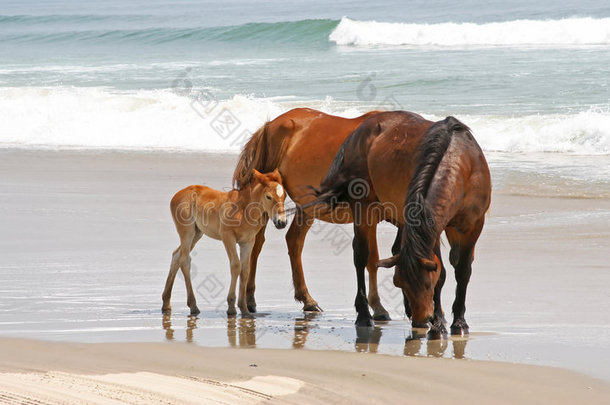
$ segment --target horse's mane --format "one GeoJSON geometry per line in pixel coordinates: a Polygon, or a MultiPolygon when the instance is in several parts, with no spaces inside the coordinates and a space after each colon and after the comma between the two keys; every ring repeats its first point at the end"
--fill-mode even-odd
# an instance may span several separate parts
{"type": "Polygon", "coordinates": [[[444,120],[434,123],[425,133],[415,159],[417,165],[409,185],[405,203],[404,213],[405,223],[403,230],[405,237],[399,257],[399,268],[404,279],[415,289],[422,287],[423,282],[420,259],[429,259],[438,235],[434,218],[434,213],[430,203],[426,200],[427,194],[437,170],[451,142],[453,133],[457,132],[470,131],[468,127],[453,117],[448,117],[444,120]]]}
{"type": "Polygon", "coordinates": [[[233,177],[233,187],[240,189],[251,182],[253,175],[253,168],[261,172],[269,172],[275,169],[279,160],[279,156],[270,156],[267,139],[269,120],[264,125],[259,128],[251,137],[244,147],[240,155],[233,177]]]}

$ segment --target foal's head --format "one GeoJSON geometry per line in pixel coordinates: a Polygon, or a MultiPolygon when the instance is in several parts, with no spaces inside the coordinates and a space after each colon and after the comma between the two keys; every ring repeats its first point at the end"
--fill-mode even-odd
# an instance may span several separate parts
{"type": "Polygon", "coordinates": [[[282,184],[282,178],[277,168],[271,173],[262,174],[253,168],[254,176],[253,181],[254,183],[252,191],[253,202],[259,202],[262,206],[264,211],[273,222],[277,229],[281,229],[285,227],[287,223],[286,215],[284,205],[286,194],[282,184]]]}

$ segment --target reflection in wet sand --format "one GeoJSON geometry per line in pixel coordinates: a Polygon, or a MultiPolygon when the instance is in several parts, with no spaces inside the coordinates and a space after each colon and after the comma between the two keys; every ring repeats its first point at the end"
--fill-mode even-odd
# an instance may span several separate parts
{"type": "MultiPolygon", "coordinates": [[[[175,333],[172,324],[171,315],[163,315],[162,326],[165,331],[165,339],[171,341],[175,339],[174,335],[175,333]]],[[[197,317],[193,316],[188,316],[186,322],[186,326],[185,330],[186,334],[186,341],[190,343],[193,341],[193,330],[197,328],[197,317]]]]}
{"type": "Polygon", "coordinates": [[[379,345],[380,340],[382,335],[382,328],[377,326],[373,328],[361,327],[355,327],[357,336],[355,344],[355,348],[357,352],[364,352],[377,353],[379,345]]]}
{"type": "Polygon", "coordinates": [[[453,337],[438,339],[426,339],[426,334],[423,334],[414,329],[411,336],[405,339],[404,355],[409,356],[422,356],[421,351],[425,342],[426,347],[426,355],[430,357],[444,357],[450,341],[452,342],[453,353],[452,357],[456,359],[461,359],[465,358],[465,350],[468,339],[467,337],[453,337]]]}
{"type": "Polygon", "coordinates": [[[229,317],[227,320],[227,334],[229,345],[232,347],[244,347],[251,348],[256,347],[257,333],[256,322],[256,318],[229,317]]]}
{"type": "Polygon", "coordinates": [[[315,320],[320,314],[317,312],[306,312],[302,318],[295,318],[294,327],[293,348],[301,349],[305,346],[307,338],[311,328],[310,321],[315,320]]]}
{"type": "MultiPolygon", "coordinates": [[[[271,319],[261,320],[265,315],[261,314],[257,317],[229,317],[224,320],[216,319],[226,325],[226,341],[218,335],[214,336],[226,342],[231,347],[255,348],[262,343],[263,347],[269,347],[269,338],[280,336],[287,337],[294,349],[310,348],[314,349],[320,344],[320,336],[324,342],[327,335],[330,339],[343,338],[345,342],[352,341],[355,331],[354,351],[359,352],[367,352],[372,353],[387,352],[389,346],[399,349],[396,345],[395,337],[398,330],[395,324],[389,323],[379,324],[372,328],[352,327],[325,327],[323,322],[324,316],[318,313],[307,313],[293,318],[294,325],[292,329],[285,323],[286,319],[281,320],[282,327],[271,319]],[[385,332],[388,336],[389,342],[380,345],[381,339],[385,332]],[[314,341],[309,343],[306,341],[314,335],[314,341]],[[273,334],[265,338],[266,333],[272,330],[273,334]]],[[[404,341],[404,347],[402,351],[405,356],[452,357],[456,359],[467,358],[465,353],[468,337],[444,337],[440,339],[431,339],[426,330],[420,329],[411,329],[408,336],[404,341]],[[447,353],[448,346],[452,346],[452,352],[447,353]]],[[[194,330],[198,328],[197,323],[199,318],[190,316],[186,318],[185,333],[186,342],[200,341],[203,336],[197,336],[194,330]]],[[[175,340],[175,331],[172,325],[171,315],[164,315],[162,325],[165,332],[165,338],[170,341],[175,340]]],[[[211,332],[219,329],[203,327],[202,331],[211,332]]],[[[213,332],[204,336],[214,339],[213,332]]]]}

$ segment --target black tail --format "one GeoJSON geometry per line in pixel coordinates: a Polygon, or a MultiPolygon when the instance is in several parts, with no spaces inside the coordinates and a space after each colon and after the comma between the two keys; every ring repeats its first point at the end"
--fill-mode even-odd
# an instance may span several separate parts
{"type": "Polygon", "coordinates": [[[434,123],[427,131],[423,138],[416,159],[417,165],[409,186],[405,203],[405,224],[403,230],[405,240],[401,249],[399,267],[403,277],[413,288],[418,289],[422,286],[423,280],[421,270],[421,259],[430,259],[432,251],[438,237],[438,232],[433,209],[426,199],[428,191],[438,168],[452,140],[454,132],[470,131],[468,127],[453,117],[448,117],[444,120],[434,123]]]}

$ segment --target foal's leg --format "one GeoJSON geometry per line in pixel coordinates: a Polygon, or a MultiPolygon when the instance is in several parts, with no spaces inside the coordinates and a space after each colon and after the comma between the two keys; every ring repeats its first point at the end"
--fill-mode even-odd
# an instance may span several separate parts
{"type": "Polygon", "coordinates": [[[239,284],[238,305],[243,316],[244,315],[251,315],[247,304],[246,295],[247,285],[249,281],[249,272],[250,268],[251,254],[255,241],[254,240],[244,243],[240,243],[240,275],[239,284]]]}
{"type": "Polygon", "coordinates": [[[230,261],[231,281],[227,298],[228,307],[227,312],[228,316],[236,315],[236,310],[235,306],[236,300],[236,292],[235,294],[237,279],[241,271],[240,261],[237,253],[235,237],[230,234],[222,235],[222,241],[230,261]]]}
{"type": "Polygon", "coordinates": [[[255,280],[257,267],[257,263],[259,255],[262,249],[263,245],[265,241],[265,237],[266,223],[257,234],[252,251],[250,255],[250,260],[248,280],[246,291],[246,300],[249,312],[256,313],[255,288],[255,280]]]}
{"type": "Polygon", "coordinates": [[[183,274],[185,281],[187,293],[187,305],[190,309],[190,315],[193,316],[198,315],[200,311],[197,306],[191,280],[191,275],[190,271],[191,267],[191,260],[190,253],[199,239],[201,238],[202,232],[195,228],[195,233],[192,238],[188,252],[185,259],[182,260],[181,266],[181,270],[183,274]]]}
{"type": "Polygon", "coordinates": [[[374,322],[370,313],[367,299],[364,272],[368,259],[369,253],[369,246],[368,242],[369,228],[365,225],[357,223],[361,221],[354,221],[354,228],[353,251],[357,278],[357,293],[355,301],[355,306],[358,314],[355,326],[370,327],[374,326],[374,322]]]}
{"type": "Polygon", "coordinates": [[[381,303],[378,291],[377,274],[378,269],[377,264],[379,257],[376,233],[377,224],[375,224],[369,228],[368,243],[368,247],[369,253],[367,263],[367,268],[369,276],[369,288],[368,301],[374,312],[372,317],[376,320],[383,320],[387,321],[391,320],[389,314],[381,303]]]}
{"type": "Polygon", "coordinates": [[[474,247],[483,227],[484,222],[484,218],[480,218],[471,231],[465,234],[460,233],[456,228],[446,228],[446,234],[451,246],[450,261],[455,270],[456,284],[456,296],[452,307],[453,315],[453,321],[450,329],[452,334],[463,335],[469,334],[469,327],[464,318],[465,310],[465,301],[467,289],[472,270],[471,266],[474,259],[474,247]]]}
{"type": "Polygon", "coordinates": [[[321,310],[317,303],[310,295],[305,282],[301,258],[304,241],[307,233],[311,226],[312,219],[300,210],[297,210],[291,225],[286,235],[286,241],[291,264],[294,288],[295,300],[302,302],[304,304],[303,311],[315,311],[320,312],[321,310]]]}
{"type": "Polygon", "coordinates": [[[162,314],[171,314],[171,307],[170,303],[172,290],[176,275],[180,265],[181,251],[181,247],[178,247],[173,253],[169,271],[164,290],[162,296],[163,305],[162,306],[162,314]]]}
{"type": "MultiPolygon", "coordinates": [[[[185,276],[185,281],[187,285],[187,294],[191,283],[190,276],[190,260],[189,256],[190,252],[196,243],[201,237],[202,233],[196,229],[194,224],[185,228],[177,229],[181,240],[181,244],[178,248],[174,250],[166,283],[162,297],[163,302],[162,311],[165,315],[171,313],[171,307],[170,303],[173,286],[178,269],[182,267],[184,262],[188,259],[189,263],[189,276],[185,276]]],[[[192,296],[192,302],[190,294],[187,302],[193,315],[193,305],[195,308],[195,312],[200,313],[196,306],[194,294],[192,296]]],[[[190,288],[192,294],[192,285],[190,288]]]]}

